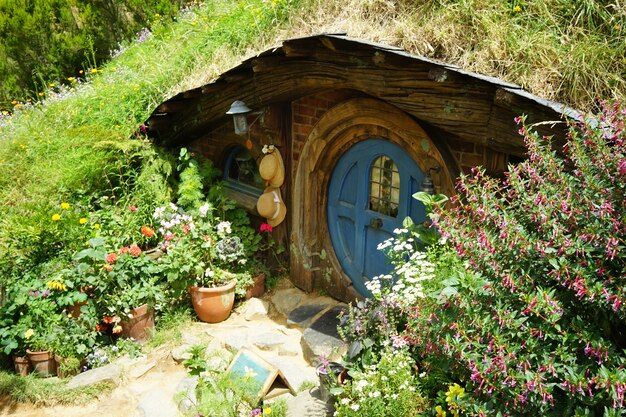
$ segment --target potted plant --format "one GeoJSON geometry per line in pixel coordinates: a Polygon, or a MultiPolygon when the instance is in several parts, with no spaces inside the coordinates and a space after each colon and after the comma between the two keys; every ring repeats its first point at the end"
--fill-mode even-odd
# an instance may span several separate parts
{"type": "Polygon", "coordinates": [[[97,339],[97,332],[95,328],[97,322],[97,318],[94,304],[90,303],[83,308],[83,312],[78,318],[73,317],[72,313],[63,314],[55,329],[55,336],[51,347],[54,352],[54,357],[58,376],[62,378],[73,375],[79,372],[81,366],[84,362],[86,356],[96,343],[97,339]]]}
{"type": "Polygon", "coordinates": [[[200,319],[209,322],[218,322],[227,318],[232,308],[236,292],[244,294],[251,281],[250,275],[246,270],[246,263],[249,256],[241,236],[248,240],[249,228],[243,227],[233,230],[233,224],[214,216],[215,206],[207,201],[197,208],[185,211],[172,203],[166,206],[157,208],[153,216],[160,222],[159,232],[162,237],[160,247],[164,254],[158,260],[164,271],[175,297],[189,291],[194,308],[200,319]]]}
{"type": "Polygon", "coordinates": [[[316,368],[316,372],[320,382],[319,390],[321,399],[326,402],[331,398],[341,393],[346,380],[351,379],[348,373],[348,369],[339,363],[330,361],[324,356],[320,356],[320,362],[316,368]]]}
{"type": "Polygon", "coordinates": [[[105,257],[106,285],[102,299],[105,305],[106,315],[120,317],[121,336],[141,341],[147,340],[154,327],[154,315],[155,309],[160,309],[164,296],[164,288],[160,281],[161,265],[146,255],[138,245],[130,245],[108,253],[105,257]]]}

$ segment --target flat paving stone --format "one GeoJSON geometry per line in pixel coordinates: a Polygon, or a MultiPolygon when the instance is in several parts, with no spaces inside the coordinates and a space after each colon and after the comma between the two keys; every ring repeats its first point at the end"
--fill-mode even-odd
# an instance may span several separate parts
{"type": "Polygon", "coordinates": [[[89,370],[73,377],[67,384],[67,388],[73,389],[74,388],[83,387],[99,383],[110,383],[116,385],[120,382],[121,367],[115,363],[111,363],[102,367],[89,370]]]}
{"type": "Polygon", "coordinates": [[[349,311],[346,305],[340,304],[325,313],[320,317],[308,328],[304,331],[301,343],[305,359],[311,363],[316,363],[322,355],[332,360],[337,360],[346,352],[347,346],[338,333],[337,328],[339,324],[339,313],[349,311]]]}
{"type": "Polygon", "coordinates": [[[271,302],[279,313],[286,317],[288,317],[292,310],[299,306],[306,298],[304,293],[298,289],[292,288],[288,288],[290,289],[277,290],[271,298],[271,302]]]}
{"type": "Polygon", "coordinates": [[[330,306],[327,304],[308,304],[297,307],[291,311],[287,317],[287,324],[290,326],[296,326],[304,328],[308,327],[316,316],[321,312],[330,306]]]}

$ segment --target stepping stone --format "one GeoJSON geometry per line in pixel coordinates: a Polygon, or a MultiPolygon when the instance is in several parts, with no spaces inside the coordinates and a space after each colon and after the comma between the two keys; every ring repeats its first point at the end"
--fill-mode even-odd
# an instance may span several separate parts
{"type": "Polygon", "coordinates": [[[287,343],[289,339],[284,335],[280,333],[274,332],[264,332],[256,335],[251,338],[251,343],[255,346],[261,350],[266,351],[278,351],[282,345],[287,343]]]}
{"type": "Polygon", "coordinates": [[[115,363],[111,363],[102,367],[89,370],[73,377],[67,384],[67,388],[73,389],[74,388],[83,387],[99,383],[110,383],[114,385],[118,385],[120,379],[121,367],[115,363]]]}
{"type": "Polygon", "coordinates": [[[156,366],[156,362],[154,361],[150,361],[150,362],[139,364],[131,368],[129,375],[131,378],[138,379],[149,371],[156,366]]]}
{"type": "Polygon", "coordinates": [[[347,344],[342,340],[337,331],[337,327],[339,323],[338,315],[342,312],[347,313],[348,309],[346,305],[340,304],[325,313],[312,324],[309,328],[304,331],[301,343],[304,357],[310,363],[315,363],[319,361],[319,357],[323,355],[331,360],[338,360],[347,350],[347,344]]]}
{"type": "Polygon", "coordinates": [[[302,303],[302,302],[305,297],[303,292],[299,290],[294,288],[282,290],[277,290],[271,298],[271,303],[275,306],[277,311],[284,316],[289,316],[290,312],[302,303]]]}
{"type": "Polygon", "coordinates": [[[292,310],[289,314],[287,318],[287,324],[290,326],[297,326],[303,328],[308,327],[316,316],[330,306],[327,304],[306,304],[298,307],[292,310]]]}

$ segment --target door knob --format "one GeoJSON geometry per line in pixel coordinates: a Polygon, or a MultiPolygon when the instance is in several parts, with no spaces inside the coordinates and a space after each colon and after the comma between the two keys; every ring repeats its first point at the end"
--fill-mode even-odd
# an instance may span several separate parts
{"type": "Polygon", "coordinates": [[[383,224],[383,222],[381,218],[372,218],[369,225],[371,229],[377,230],[381,228],[383,224]]]}

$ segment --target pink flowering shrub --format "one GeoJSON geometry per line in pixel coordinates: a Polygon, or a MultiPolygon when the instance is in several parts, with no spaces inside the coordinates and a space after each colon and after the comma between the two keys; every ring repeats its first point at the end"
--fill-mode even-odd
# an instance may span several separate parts
{"type": "Polygon", "coordinates": [[[570,126],[568,139],[561,156],[552,149],[549,138],[540,138],[519,120],[528,149],[528,160],[510,169],[503,181],[487,177],[481,169],[474,170],[471,176],[461,178],[451,209],[435,208],[435,219],[442,233],[468,267],[446,280],[435,298],[428,298],[416,306],[409,319],[408,331],[422,361],[432,369],[444,368],[465,387],[467,395],[455,407],[470,415],[617,415],[626,407],[626,289],[626,134],[625,130],[626,110],[621,104],[606,104],[597,119],[580,121],[570,126]]]}

